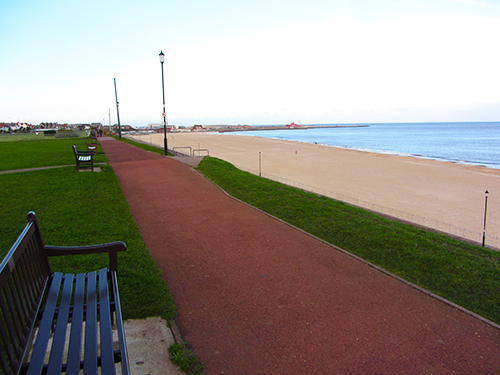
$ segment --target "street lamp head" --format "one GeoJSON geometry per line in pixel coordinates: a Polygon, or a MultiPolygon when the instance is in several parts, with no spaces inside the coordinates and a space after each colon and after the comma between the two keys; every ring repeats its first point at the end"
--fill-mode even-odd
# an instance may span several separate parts
{"type": "Polygon", "coordinates": [[[161,51],[159,55],[160,61],[162,64],[164,61],[164,56],[165,56],[163,52],[161,51]]]}
{"type": "Polygon", "coordinates": [[[488,189],[487,191],[486,189],[485,194],[488,195],[489,193],[488,189]]]}

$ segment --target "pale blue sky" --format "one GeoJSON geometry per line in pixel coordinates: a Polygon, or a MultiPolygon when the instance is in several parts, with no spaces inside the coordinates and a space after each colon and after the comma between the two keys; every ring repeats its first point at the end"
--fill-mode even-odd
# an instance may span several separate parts
{"type": "Polygon", "coordinates": [[[254,0],[245,2],[222,0],[201,1],[119,0],[3,0],[0,4],[0,121],[53,122],[108,122],[108,109],[111,109],[111,122],[116,123],[113,77],[117,80],[120,117],[122,124],[143,125],[162,121],[161,67],[158,56],[161,49],[166,54],[165,69],[166,109],[170,124],[181,125],[227,123],[264,124],[297,122],[310,123],[408,122],[417,121],[500,121],[500,51],[498,47],[500,32],[500,2],[496,0],[254,0]]]}

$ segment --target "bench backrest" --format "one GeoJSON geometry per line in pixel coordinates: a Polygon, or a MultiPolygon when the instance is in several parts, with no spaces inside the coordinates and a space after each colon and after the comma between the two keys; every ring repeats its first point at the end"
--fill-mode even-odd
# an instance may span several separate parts
{"type": "Polygon", "coordinates": [[[0,366],[5,374],[17,373],[26,354],[27,342],[33,339],[34,323],[39,305],[42,300],[51,272],[50,266],[47,257],[43,251],[43,242],[35,215],[31,211],[28,215],[28,223],[0,265],[0,366]]]}

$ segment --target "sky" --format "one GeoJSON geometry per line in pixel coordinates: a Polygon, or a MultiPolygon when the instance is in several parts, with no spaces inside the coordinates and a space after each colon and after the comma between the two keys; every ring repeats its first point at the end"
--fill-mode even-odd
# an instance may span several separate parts
{"type": "Polygon", "coordinates": [[[114,78],[116,82],[121,124],[140,126],[163,121],[162,68],[158,54],[165,53],[164,72],[166,113],[170,125],[187,126],[198,124],[231,124],[342,123],[500,121],[500,1],[494,0],[214,0],[1,0],[0,5],[0,122],[117,123],[114,78]]]}

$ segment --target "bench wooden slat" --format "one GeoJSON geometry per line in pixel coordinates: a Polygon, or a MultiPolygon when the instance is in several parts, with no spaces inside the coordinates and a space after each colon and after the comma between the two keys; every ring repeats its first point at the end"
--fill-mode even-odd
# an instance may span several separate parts
{"type": "Polygon", "coordinates": [[[17,261],[18,265],[15,270],[18,274],[18,278],[26,296],[27,306],[31,314],[38,306],[39,299],[40,285],[37,284],[39,271],[36,260],[38,258],[34,241],[35,243],[33,236],[28,242],[26,251],[17,261]],[[36,262],[32,263],[33,259],[36,262]]]}
{"type": "MultiPolygon", "coordinates": [[[[11,269],[11,278],[7,281],[14,283],[10,285],[14,302],[22,315],[21,319],[24,317],[23,327],[30,327],[35,318],[34,314],[38,309],[41,296],[45,287],[47,279],[51,273],[47,262],[43,260],[39,252],[36,248],[37,244],[33,234],[32,237],[23,239],[18,245],[25,247],[25,251],[16,257],[13,257],[10,265],[11,269]],[[44,262],[47,264],[43,267],[44,262]]],[[[35,232],[35,226],[30,225],[27,230],[27,236],[35,232]]]]}
{"type": "MultiPolygon", "coordinates": [[[[34,306],[34,301],[30,297],[27,288],[23,286],[26,282],[18,272],[19,267],[16,267],[13,272],[11,278],[8,283],[11,291],[14,305],[18,308],[19,314],[18,318],[16,319],[17,323],[23,325],[23,329],[29,329],[35,317],[34,314],[36,311],[36,306],[34,306]]],[[[22,333],[23,337],[25,335],[22,333]]]]}
{"type": "Polygon", "coordinates": [[[87,305],[86,314],[85,337],[84,370],[84,375],[93,375],[97,373],[97,299],[96,272],[94,271],[87,275],[88,282],[87,283],[87,305]]]}
{"type": "MultiPolygon", "coordinates": [[[[2,300],[0,304],[3,322],[1,332],[3,348],[6,353],[10,363],[13,368],[17,368],[21,363],[27,353],[26,346],[31,341],[34,334],[34,323],[38,307],[29,309],[26,304],[22,303],[24,295],[25,289],[19,286],[16,268],[11,274],[11,278],[7,280],[2,289],[2,300]]],[[[40,296],[42,295],[45,288],[45,284],[41,289],[40,296]]]]}
{"type": "Polygon", "coordinates": [[[41,373],[43,367],[45,354],[47,347],[51,331],[54,313],[56,308],[61,283],[63,276],[61,273],[55,273],[52,279],[44,311],[37,336],[28,370],[27,375],[37,375],[41,373]]]}
{"type": "Polygon", "coordinates": [[[66,334],[72,294],[74,275],[72,274],[65,274],[64,279],[60,301],[59,309],[57,313],[57,320],[52,345],[50,352],[49,362],[47,370],[47,375],[59,375],[61,372],[63,361],[63,357],[65,346],[66,334]]]}
{"type": "Polygon", "coordinates": [[[108,273],[106,269],[99,270],[99,314],[101,346],[101,362],[102,372],[105,374],[115,374],[113,343],[111,320],[111,314],[109,302],[108,277],[108,273]]]}
{"type": "Polygon", "coordinates": [[[34,306],[33,295],[31,295],[27,285],[27,281],[24,274],[25,260],[21,258],[17,260],[15,267],[12,272],[12,275],[10,280],[11,284],[11,288],[14,292],[13,296],[16,303],[20,304],[21,312],[25,317],[29,317],[35,308],[34,306]]]}
{"type": "Polygon", "coordinates": [[[2,317],[7,323],[1,332],[2,336],[3,344],[9,360],[13,363],[19,360],[22,354],[22,350],[24,346],[23,337],[28,323],[23,312],[16,300],[11,299],[13,294],[10,281],[2,290],[2,294],[5,298],[0,305],[2,313],[2,317]],[[14,315],[18,317],[18,319],[11,319],[14,315]],[[13,342],[9,340],[9,337],[14,338],[13,342]]]}
{"type": "Polygon", "coordinates": [[[118,330],[118,334],[119,342],[121,350],[121,355],[122,375],[129,375],[129,368],[127,350],[125,339],[123,320],[121,310],[119,294],[118,289],[118,285],[116,272],[111,272],[111,283],[113,290],[114,302],[116,317],[116,322],[118,330]]]}
{"type": "MultiPolygon", "coordinates": [[[[4,374],[10,373],[10,369],[7,366],[7,357],[10,363],[16,363],[16,356],[15,352],[21,353],[20,352],[22,348],[19,344],[14,348],[11,344],[9,338],[9,332],[8,334],[7,329],[9,330],[11,337],[15,337],[12,331],[13,329],[12,325],[8,324],[9,325],[0,325],[0,334],[1,340],[2,350],[0,350],[1,367],[4,374]]],[[[0,303],[0,312],[1,314],[0,319],[4,320],[8,313],[8,310],[5,303],[3,298],[1,298],[0,303]]],[[[2,297],[5,296],[4,292],[2,291],[2,297]]]]}
{"type": "Polygon", "coordinates": [[[72,322],[70,334],[70,339],[68,351],[68,356],[66,374],[69,375],[78,375],[80,372],[81,357],[82,337],[83,328],[84,308],[85,278],[86,280],[85,274],[77,274],[76,279],[74,297],[74,307],[71,318],[72,322]]]}
{"type": "Polygon", "coordinates": [[[13,301],[19,305],[22,310],[25,322],[23,329],[28,330],[32,327],[33,323],[36,318],[36,313],[38,310],[40,305],[40,301],[46,286],[47,281],[49,277],[48,274],[44,274],[41,268],[37,266],[38,260],[33,249],[29,251],[31,252],[24,255],[23,264],[19,264],[14,271],[15,276],[13,278],[15,285],[12,286],[17,289],[16,297],[13,301]],[[24,270],[24,272],[20,272],[20,270],[24,270]]]}
{"type": "MultiPolygon", "coordinates": [[[[28,343],[31,342],[34,335],[34,325],[36,317],[49,276],[46,272],[47,268],[41,265],[40,256],[35,247],[36,245],[35,240],[32,238],[21,241],[20,246],[25,246],[25,252],[16,257],[12,257],[11,263],[8,267],[10,270],[10,278],[6,280],[6,286],[7,290],[6,297],[8,307],[11,312],[8,326],[11,336],[11,344],[18,345],[15,349],[15,358],[10,360],[13,365],[18,366],[29,352],[26,349],[28,343]],[[31,288],[25,285],[31,284],[31,288]],[[12,333],[13,329],[16,333],[12,333]]],[[[27,233],[34,232],[35,228],[32,226],[28,228],[27,233]]]]}
{"type": "Polygon", "coordinates": [[[11,271],[11,279],[13,284],[11,284],[11,290],[15,291],[13,295],[15,303],[20,305],[21,310],[20,311],[27,320],[27,321],[31,320],[30,318],[37,307],[40,295],[36,293],[40,289],[35,285],[30,285],[32,280],[33,282],[37,280],[30,277],[32,272],[37,272],[35,264],[30,262],[33,258],[31,248],[28,240],[27,251],[18,258],[14,260],[13,264],[10,266],[14,267],[11,271]]]}

